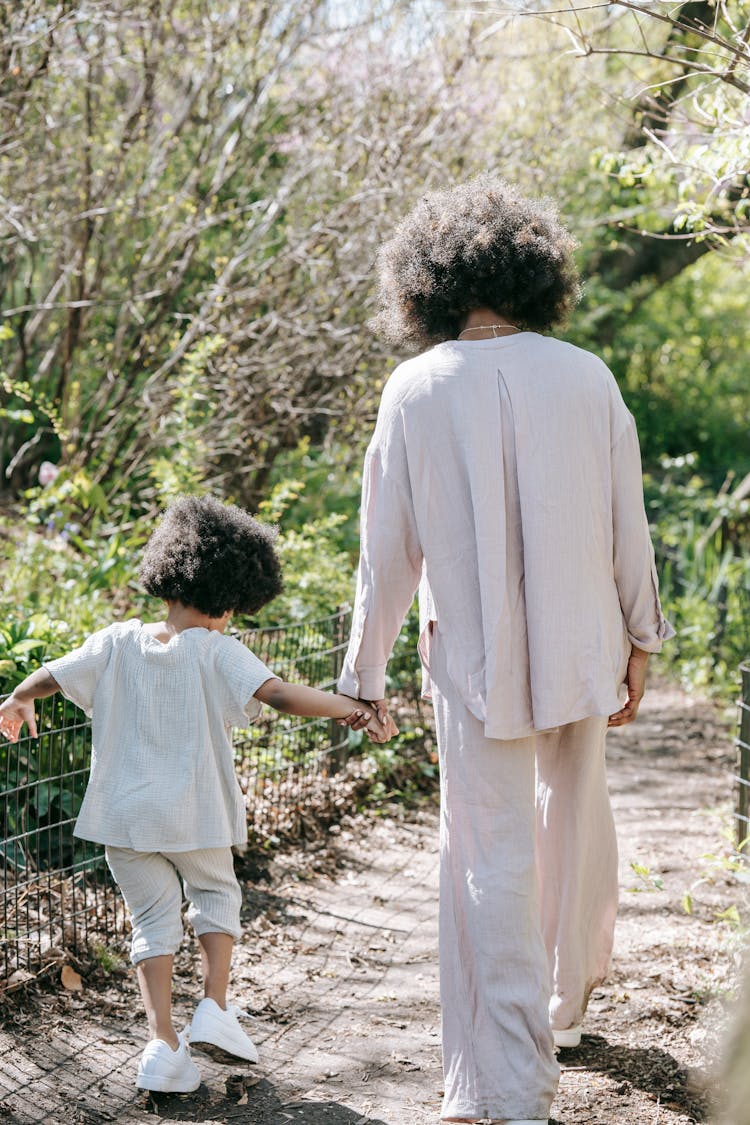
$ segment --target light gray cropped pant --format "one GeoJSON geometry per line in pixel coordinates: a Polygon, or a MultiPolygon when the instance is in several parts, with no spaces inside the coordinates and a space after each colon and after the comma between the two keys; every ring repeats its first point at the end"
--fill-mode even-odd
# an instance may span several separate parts
{"type": "Polygon", "coordinates": [[[241,936],[240,914],[242,893],[234,872],[231,847],[200,849],[181,852],[142,852],[108,845],[105,850],[107,862],[120,889],[131,917],[131,962],[137,964],[144,959],[176,953],[184,934],[182,915],[183,888],[189,904],[187,918],[197,935],[212,932],[229,933],[236,939],[241,936]]]}
{"type": "Polygon", "coordinates": [[[443,641],[435,629],[432,640],[430,667],[441,771],[440,971],[444,1081],[443,1117],[547,1120],[559,1078],[549,1021],[559,1028],[579,1022],[590,990],[607,969],[617,894],[616,845],[604,774],[605,719],[589,719],[534,737],[511,741],[487,739],[482,723],[466,708],[447,674],[443,641]],[[537,875],[535,785],[538,789],[540,894],[537,875]]]}

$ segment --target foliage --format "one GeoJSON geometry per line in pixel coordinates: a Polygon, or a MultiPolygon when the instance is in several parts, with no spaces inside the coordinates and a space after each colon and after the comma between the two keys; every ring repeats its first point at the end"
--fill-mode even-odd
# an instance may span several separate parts
{"type": "MultiPolygon", "coordinates": [[[[2,236],[0,466],[11,507],[0,521],[3,621],[19,634],[2,649],[6,683],[20,676],[38,650],[54,655],[117,616],[158,613],[135,583],[136,561],[157,509],[177,493],[211,490],[279,522],[287,590],[258,620],[267,625],[324,614],[352,599],[361,459],[383,381],[397,357],[386,356],[367,330],[373,257],[395,220],[424,190],[486,168],[501,171],[525,190],[554,195],[578,238],[587,293],[568,338],[604,355],[638,421],[666,602],[680,636],[664,650],[689,684],[730,683],[738,656],[746,656],[747,521],[739,509],[707,534],[728,499],[721,482],[750,471],[746,429],[750,395],[745,339],[747,191],[747,20],[738,2],[581,5],[492,3],[466,10],[409,0],[366,0],[352,21],[324,0],[236,5],[228,0],[189,0],[179,5],[24,0],[0,10],[0,118],[4,127],[0,179],[7,228],[2,236]],[[53,484],[36,485],[43,458],[61,469],[53,484]],[[15,651],[16,644],[39,639],[47,648],[15,651]]],[[[411,613],[390,666],[388,690],[399,694],[416,681],[416,616],[411,613]]]]}
{"type": "Polygon", "coordinates": [[[268,499],[259,505],[258,517],[281,526],[278,546],[284,577],[284,591],[258,615],[257,623],[264,626],[298,621],[323,616],[352,601],[354,590],[352,554],[340,546],[340,532],[348,517],[337,511],[325,512],[300,524],[287,515],[292,504],[299,501],[307,491],[305,482],[298,480],[283,480],[273,488],[268,499]]]}
{"type": "Polygon", "coordinates": [[[443,4],[432,12],[413,0],[371,0],[349,21],[325,0],[254,0],[237,8],[233,0],[189,0],[176,6],[103,0],[73,6],[65,0],[24,0],[0,9],[0,121],[3,137],[0,194],[7,223],[2,243],[0,362],[7,372],[0,428],[0,472],[9,473],[15,492],[29,484],[41,459],[86,471],[111,499],[127,490],[135,507],[159,504],[158,490],[212,484],[250,508],[261,498],[275,458],[306,435],[318,444],[335,420],[341,438],[356,434],[355,413],[363,398],[371,402],[379,345],[360,327],[368,317],[371,260],[397,209],[463,162],[472,132],[471,91],[463,89],[462,73],[471,63],[472,20],[442,22],[443,4]]]}
{"type": "Polygon", "coordinates": [[[657,288],[630,316],[624,316],[616,334],[604,347],[597,345],[597,308],[611,297],[596,281],[589,283],[586,305],[572,327],[570,339],[599,352],[612,369],[637,422],[644,464],[655,473],[660,470],[662,459],[695,454],[708,481],[718,489],[729,471],[737,475],[750,471],[750,445],[747,440],[747,419],[750,408],[750,362],[746,346],[747,288],[750,281],[750,260],[728,252],[703,258],[664,287],[657,288]]]}
{"type": "Polygon", "coordinates": [[[99,967],[107,974],[125,975],[129,967],[128,962],[117,949],[101,941],[95,941],[89,944],[89,949],[99,967]]]}
{"type": "Polygon", "coordinates": [[[5,692],[9,692],[40,664],[44,658],[53,634],[53,624],[41,614],[22,622],[8,622],[0,626],[0,681],[5,692]]]}
{"type": "Polygon", "coordinates": [[[0,852],[10,867],[24,871],[37,859],[44,866],[67,866],[83,855],[86,845],[73,839],[69,828],[71,820],[78,812],[85,788],[91,749],[91,731],[88,723],[77,721],[71,704],[59,697],[45,701],[40,711],[38,723],[40,737],[35,740],[22,735],[17,745],[0,740],[0,767],[4,781],[3,799],[0,803],[0,831],[5,842],[0,852]]]}
{"type": "Polygon", "coordinates": [[[52,658],[80,643],[91,632],[110,623],[117,616],[140,611],[146,598],[135,581],[140,550],[150,530],[145,521],[129,518],[128,496],[120,496],[110,503],[100,485],[92,481],[83,468],[60,473],[52,484],[26,490],[23,512],[0,519],[0,553],[3,559],[3,585],[0,594],[0,608],[7,633],[43,642],[34,650],[35,660],[30,662],[15,644],[7,646],[0,668],[0,692],[8,691],[44,657],[52,658]]]}
{"type": "Polygon", "coordinates": [[[414,804],[434,797],[438,786],[439,773],[437,753],[433,746],[429,730],[412,719],[412,724],[405,727],[396,738],[385,744],[368,743],[362,750],[366,761],[373,764],[373,781],[364,802],[368,807],[387,812],[394,801],[414,804]]]}
{"type": "Polygon", "coordinates": [[[601,165],[612,181],[613,194],[621,191],[621,226],[684,238],[690,236],[695,247],[708,237],[711,247],[731,239],[749,228],[747,180],[750,139],[745,127],[750,84],[750,28],[746,0],[688,0],[652,3],[645,0],[612,0],[603,6],[572,2],[566,15],[556,3],[519,7],[558,26],[586,64],[605,62],[608,93],[620,97],[630,117],[630,125],[621,135],[621,148],[610,151],[601,165]]]}
{"type": "MultiPolygon", "coordinates": [[[[52,658],[80,643],[86,635],[120,617],[141,616],[152,621],[164,611],[161,604],[144,593],[136,580],[141,551],[154,525],[148,516],[131,517],[126,497],[116,497],[111,503],[82,470],[62,472],[51,486],[26,490],[24,519],[0,522],[0,552],[5,558],[0,608],[5,624],[0,631],[0,693],[10,691],[43,657],[52,658]]],[[[354,593],[353,554],[341,545],[339,533],[348,518],[342,513],[323,510],[301,523],[287,515],[288,507],[304,495],[304,483],[287,480],[279,482],[257,512],[260,519],[281,524],[278,546],[284,570],[285,590],[253,620],[237,619],[237,628],[286,624],[327,615],[351,601],[354,593]]],[[[189,483],[180,473],[179,487],[189,483]]]]}
{"type": "Polygon", "coordinates": [[[635,861],[630,861],[630,868],[639,881],[633,886],[626,889],[631,893],[652,892],[662,891],[664,887],[663,881],[660,877],[653,874],[649,866],[635,861]]]}
{"type": "Polygon", "coordinates": [[[156,488],[156,495],[161,507],[181,494],[195,494],[204,490],[204,478],[211,459],[208,436],[218,406],[205,389],[205,378],[213,358],[226,344],[221,334],[211,336],[205,336],[196,342],[179,365],[169,385],[168,396],[164,404],[158,427],[158,438],[154,440],[149,461],[149,475],[156,488]]]}
{"type": "Polygon", "coordinates": [[[269,479],[269,503],[261,502],[260,511],[270,513],[267,518],[281,522],[283,528],[297,527],[323,519],[333,514],[345,517],[334,526],[333,538],[338,548],[355,558],[359,548],[359,512],[361,485],[361,472],[365,441],[370,439],[370,424],[357,441],[345,444],[330,433],[322,445],[314,446],[308,437],[303,438],[296,448],[281,455],[277,460],[269,479]],[[283,503],[283,512],[276,509],[280,499],[283,503]]]}
{"type": "Polygon", "coordinates": [[[717,495],[697,473],[695,456],[665,460],[661,480],[647,479],[647,503],[654,530],[662,597],[666,613],[678,635],[664,647],[662,659],[676,669],[685,687],[703,692],[718,692],[730,700],[736,691],[736,669],[750,652],[750,557],[746,548],[750,526],[750,499],[735,499],[728,489],[717,495]]]}

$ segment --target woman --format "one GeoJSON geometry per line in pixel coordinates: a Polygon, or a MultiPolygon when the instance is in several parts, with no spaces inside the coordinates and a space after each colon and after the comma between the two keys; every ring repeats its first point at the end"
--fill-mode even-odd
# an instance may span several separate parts
{"type": "Polygon", "coordinates": [[[527,200],[505,182],[486,176],[421,200],[380,253],[380,328],[392,344],[428,349],[396,368],[385,388],[363,475],[361,555],[351,640],[339,687],[349,695],[374,701],[385,720],[385,664],[419,585],[424,691],[434,702],[441,773],[440,966],[446,1121],[546,1122],[559,1077],[553,1046],[576,1045],[589,994],[608,969],[617,899],[617,851],[604,770],[605,728],[633,721],[643,692],[646,660],[673,631],[662,615],[644,506],[637,434],[612,374],[596,356],[541,333],[564,320],[579,295],[571,241],[548,205],[527,200]]]}

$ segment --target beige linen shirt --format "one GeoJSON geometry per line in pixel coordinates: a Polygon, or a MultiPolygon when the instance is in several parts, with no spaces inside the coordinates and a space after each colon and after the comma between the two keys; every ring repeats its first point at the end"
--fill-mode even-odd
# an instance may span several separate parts
{"type": "Polygon", "coordinates": [[[91,635],[81,647],[45,664],[65,695],[92,717],[92,761],[90,778],[73,833],[79,838],[138,851],[183,851],[247,844],[245,801],[235,773],[230,733],[232,726],[246,727],[260,713],[260,704],[253,694],[274,674],[238,640],[214,630],[189,627],[162,644],[138,619],[112,625],[91,635]]]}
{"type": "Polygon", "coordinates": [[[424,694],[429,695],[429,624],[434,621],[446,645],[449,674],[467,707],[484,723],[488,738],[514,739],[590,716],[611,714],[621,706],[619,694],[631,644],[655,653],[674,632],[662,614],[643,496],[639,447],[634,421],[607,366],[594,355],[557,339],[528,333],[472,342],[448,341],[399,366],[387,383],[365,462],[361,517],[361,553],[351,639],[338,688],[349,695],[372,699],[384,697],[386,663],[416,590],[420,586],[420,650],[424,671],[424,694]]]}

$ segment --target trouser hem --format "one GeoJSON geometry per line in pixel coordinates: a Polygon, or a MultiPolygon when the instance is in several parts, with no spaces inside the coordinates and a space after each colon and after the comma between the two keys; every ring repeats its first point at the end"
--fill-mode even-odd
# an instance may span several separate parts
{"type": "Polygon", "coordinates": [[[538,1105],[530,1107],[523,1105],[520,1109],[516,1106],[495,1108],[490,1110],[485,1107],[479,1108],[466,1104],[452,1104],[441,1109],[441,1121],[453,1117],[475,1119],[479,1121],[488,1120],[502,1121],[511,1120],[521,1120],[548,1121],[551,1105],[543,1106],[538,1105]]]}
{"type": "Polygon", "coordinates": [[[181,942],[169,948],[161,948],[157,947],[153,949],[150,948],[139,952],[131,952],[130,960],[134,966],[145,960],[160,956],[174,956],[181,942]]]}
{"type": "Polygon", "coordinates": [[[208,920],[202,923],[191,922],[192,927],[197,937],[210,933],[220,933],[230,935],[236,942],[241,937],[243,932],[241,928],[235,928],[228,925],[224,925],[208,920]]]}

